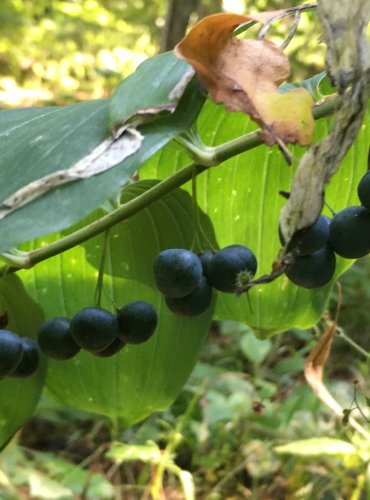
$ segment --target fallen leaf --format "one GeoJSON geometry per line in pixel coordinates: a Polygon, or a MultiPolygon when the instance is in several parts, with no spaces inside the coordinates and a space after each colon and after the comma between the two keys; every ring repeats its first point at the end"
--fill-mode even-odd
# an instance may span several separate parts
{"type": "Polygon", "coordinates": [[[201,83],[209,92],[215,103],[223,103],[228,110],[244,112],[251,116],[263,129],[264,141],[270,144],[281,141],[288,143],[310,144],[314,125],[314,121],[311,112],[313,101],[309,93],[305,89],[293,90],[283,94],[277,91],[278,85],[288,78],[290,71],[289,61],[281,49],[269,40],[240,40],[233,35],[234,30],[242,24],[253,21],[264,23],[285,11],[272,11],[250,16],[231,14],[217,14],[206,17],[193,27],[187,35],[174,49],[176,55],[193,66],[201,83]]]}

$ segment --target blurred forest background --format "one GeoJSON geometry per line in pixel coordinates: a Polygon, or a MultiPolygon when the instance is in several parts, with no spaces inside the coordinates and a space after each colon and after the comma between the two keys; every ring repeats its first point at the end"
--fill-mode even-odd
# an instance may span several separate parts
{"type": "MultiPolygon", "coordinates": [[[[106,419],[60,406],[46,392],[35,415],[10,447],[0,457],[0,500],[37,498],[86,499],[120,498],[127,499],[151,498],[154,493],[171,500],[190,498],[191,484],[195,483],[197,498],[222,499],[370,499],[370,442],[355,433],[320,403],[304,381],[303,370],[305,359],[335,313],[338,293],[334,288],[326,318],[316,327],[307,331],[293,330],[268,340],[258,340],[246,326],[230,322],[213,325],[195,370],[183,391],[171,409],[121,433],[106,419]],[[122,440],[128,448],[115,448],[107,455],[112,438],[122,440]],[[166,464],[159,467],[160,457],[166,457],[166,464]],[[290,449],[278,448],[289,443],[293,445],[290,449]]],[[[290,3],[282,0],[256,0],[253,4],[242,0],[149,0],[0,0],[0,108],[54,105],[62,105],[109,96],[121,80],[132,72],[145,59],[174,46],[188,28],[206,15],[222,11],[240,13],[285,8],[290,3]]],[[[341,278],[343,299],[339,317],[340,333],[334,341],[333,351],[326,367],[326,379],[329,388],[344,408],[360,407],[353,412],[367,428],[370,336],[369,308],[370,294],[370,270],[367,259],[363,259],[341,278]]],[[[320,41],[320,28],[315,11],[303,15],[296,35],[288,50],[292,65],[291,81],[300,81],[324,70],[324,46],[320,41]]],[[[283,41],[293,19],[285,19],[275,25],[269,36],[273,41],[283,41]]]]}
{"type": "MultiPolygon", "coordinates": [[[[37,0],[2,0],[0,11],[0,106],[5,107],[62,104],[107,97],[117,85],[122,78],[133,72],[142,61],[160,51],[171,49],[184,34],[185,30],[206,15],[223,11],[241,13],[279,9],[287,6],[287,2],[282,0],[258,0],[250,5],[242,0],[189,0],[182,2],[159,0],[37,0]]],[[[319,43],[319,30],[315,13],[303,14],[298,32],[289,48],[293,69],[292,80],[301,80],[323,70],[324,45],[319,43]]],[[[287,18],[278,24],[270,39],[283,39],[292,20],[287,18]]]]}

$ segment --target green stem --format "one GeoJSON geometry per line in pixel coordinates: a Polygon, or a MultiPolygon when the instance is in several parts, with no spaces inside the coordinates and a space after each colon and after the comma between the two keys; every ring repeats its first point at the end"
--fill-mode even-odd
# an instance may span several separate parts
{"type": "MultiPolygon", "coordinates": [[[[213,148],[204,147],[204,151],[198,156],[193,152],[194,161],[171,176],[156,185],[138,197],[126,203],[92,223],[48,245],[25,254],[23,259],[15,259],[9,254],[4,254],[9,265],[0,268],[0,277],[8,273],[12,273],[24,268],[30,268],[43,261],[66,251],[107,230],[118,223],[127,220],[165,195],[189,181],[192,177],[200,174],[211,166],[215,166],[234,156],[263,144],[259,130],[250,133],[213,148]]],[[[337,96],[324,101],[313,109],[313,118],[318,119],[336,112],[343,100],[343,96],[337,96]]]]}
{"type": "MultiPolygon", "coordinates": [[[[206,169],[191,163],[165,180],[159,183],[138,197],[130,201],[90,224],[44,247],[35,250],[28,253],[28,262],[27,269],[49,258],[57,255],[76,246],[105,231],[120,222],[127,220],[162,197],[191,179],[194,168],[198,174],[206,169]]],[[[0,269],[0,277],[7,273],[16,272],[20,268],[5,266],[0,269]]]]}
{"type": "Polygon", "coordinates": [[[354,409],[357,409],[361,415],[364,420],[368,423],[370,423],[370,421],[366,416],[361,407],[358,403],[356,397],[355,402],[356,405],[354,409]]]}
{"type": "Polygon", "coordinates": [[[203,251],[202,244],[200,238],[200,225],[198,208],[197,197],[197,178],[195,169],[192,176],[192,201],[193,223],[193,240],[191,250],[197,253],[203,251]]]}
{"type": "Polygon", "coordinates": [[[101,307],[101,300],[103,287],[104,273],[105,262],[108,243],[109,229],[107,229],[104,234],[103,240],[103,244],[101,252],[101,256],[99,266],[98,277],[94,297],[94,307],[101,307]]]}
{"type": "Polygon", "coordinates": [[[181,433],[186,422],[190,420],[190,417],[194,410],[195,406],[204,390],[208,380],[205,378],[193,396],[185,412],[178,420],[168,443],[163,452],[162,458],[157,468],[152,488],[153,498],[157,498],[154,495],[158,495],[163,483],[163,476],[166,469],[170,470],[179,476],[179,471],[182,471],[172,462],[171,456],[183,438],[181,433]]]}
{"type": "Polygon", "coordinates": [[[330,211],[333,217],[335,216],[337,212],[336,212],[326,200],[324,200],[324,203],[326,206],[330,211]]]}
{"type": "Polygon", "coordinates": [[[370,354],[364,349],[349,337],[348,337],[342,329],[338,328],[337,329],[337,335],[341,337],[346,342],[358,352],[362,355],[367,359],[370,360],[370,354]]]}

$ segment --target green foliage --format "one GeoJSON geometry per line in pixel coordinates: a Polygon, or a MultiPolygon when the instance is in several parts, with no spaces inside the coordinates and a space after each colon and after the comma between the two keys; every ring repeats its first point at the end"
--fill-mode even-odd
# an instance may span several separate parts
{"type": "MultiPolygon", "coordinates": [[[[105,97],[73,106],[0,111],[0,134],[3,148],[0,157],[0,205],[1,257],[8,266],[1,269],[0,304],[10,317],[9,330],[35,338],[44,316],[72,318],[80,310],[95,305],[114,313],[128,303],[147,301],[158,313],[158,327],[147,343],[127,346],[109,359],[82,352],[69,361],[50,360],[45,384],[59,405],[106,416],[116,437],[126,442],[112,444],[111,435],[103,437],[95,454],[82,457],[82,466],[34,449],[25,455],[17,447],[8,447],[0,464],[0,486],[9,498],[16,498],[19,488],[36,497],[112,498],[115,471],[129,471],[145,495],[160,499],[164,487],[177,492],[181,487],[185,500],[193,500],[196,489],[212,498],[226,498],[230,491],[241,497],[321,497],[326,493],[345,498],[365,491],[370,453],[368,442],[362,443],[346,429],[334,425],[307,386],[300,382],[307,355],[317,341],[313,331],[303,330],[316,324],[324,312],[334,280],[318,290],[306,290],[291,284],[285,274],[271,283],[254,286],[247,294],[218,293],[206,296],[207,309],[196,317],[187,318],[157,291],[153,274],[153,260],[163,249],[174,248],[213,252],[228,245],[245,245],[253,251],[258,261],[257,278],[280,266],[278,220],[296,169],[306,149],[289,146],[294,165],[288,168],[280,149],[263,145],[254,125],[244,114],[230,113],[209,101],[187,65],[170,52],[151,58],[119,84],[119,74],[137,63],[121,45],[135,39],[135,52],[153,54],[154,44],[142,49],[141,44],[158,33],[164,6],[162,0],[153,1],[135,27],[127,23],[144,9],[139,2],[87,1],[30,2],[5,0],[0,22],[8,26],[0,36],[0,50],[6,50],[18,36],[27,41],[28,49],[16,47],[0,60],[0,73],[12,73],[0,78],[2,89],[30,88],[42,83],[51,99],[64,102],[70,98],[105,97]],[[102,463],[101,473],[90,474],[83,465],[102,463]],[[18,272],[25,286],[12,273],[16,267],[29,268],[18,272]],[[114,81],[115,91],[111,98],[105,98],[114,81]],[[344,471],[355,474],[340,483],[344,471]],[[209,329],[213,318],[224,321],[209,329]],[[135,35],[144,23],[143,38],[135,35]],[[207,331],[210,337],[202,351],[207,331]],[[22,251],[11,247],[22,243],[22,251]],[[62,22],[64,34],[56,29],[62,22]],[[160,418],[149,416],[162,411],[160,418]],[[202,352],[202,363],[195,363],[202,352]]],[[[0,380],[0,449],[6,444],[35,409],[46,377],[46,364],[43,358],[38,371],[26,380],[0,380]]],[[[370,114],[326,192],[326,200],[336,211],[357,202],[356,186],[368,167],[370,114]]],[[[367,421],[369,394],[349,398],[351,385],[346,382],[332,387],[344,409],[342,427],[353,413],[367,421]]],[[[281,86],[282,92],[294,87],[306,87],[316,101],[333,91],[325,72],[305,81],[281,86]]],[[[316,122],[314,143],[326,136],[332,124],[332,117],[316,122]]],[[[284,19],[272,33],[272,40],[286,38],[288,26],[284,19]]],[[[353,261],[338,258],[335,279],[351,266],[353,261]]],[[[342,338],[368,359],[370,355],[341,331],[342,338]]],[[[299,60],[300,27],[291,49],[299,60]]],[[[368,378],[369,365],[361,364],[359,378],[368,378]]],[[[280,0],[275,0],[269,7],[282,8],[280,0]]],[[[116,316],[110,315],[112,321],[116,338],[116,316]]],[[[199,287],[200,270],[193,286],[199,287]]],[[[78,423],[74,415],[69,430],[78,423]]],[[[77,433],[71,432],[67,448],[77,433]]]]}
{"type": "MultiPolygon", "coordinates": [[[[102,262],[106,260],[102,307],[113,310],[111,302],[119,307],[133,300],[147,300],[159,311],[159,331],[147,345],[128,347],[112,360],[93,358],[86,352],[65,363],[51,361],[47,385],[54,395],[65,403],[118,419],[128,426],[167,406],[176,396],[192,369],[212,315],[212,309],[195,319],[177,318],[169,311],[154,285],[152,267],[155,256],[165,248],[191,248],[194,243],[203,250],[219,248],[235,242],[250,247],[257,256],[259,276],[269,272],[279,250],[278,217],[284,201],[278,191],[288,191],[294,170],[286,167],[278,150],[260,147],[232,158],[216,169],[209,169],[197,181],[197,198],[192,201],[184,191],[178,191],[151,199],[151,205],[109,233],[107,255],[103,255],[103,234],[40,264],[33,270],[21,273],[28,290],[42,307],[47,317],[66,316],[70,318],[80,309],[92,305],[94,288],[102,262]],[[203,214],[198,221],[196,201],[212,219],[212,223],[203,214]],[[271,236],[271,227],[276,227],[275,236],[271,236]]],[[[176,178],[180,166],[185,164],[187,156],[172,147],[169,141],[193,123],[203,102],[203,95],[194,81],[188,87],[173,114],[157,118],[139,127],[144,139],[140,149],[117,166],[95,176],[61,186],[26,204],[3,219],[0,226],[8,236],[2,243],[4,248],[33,238],[37,235],[66,227],[107,199],[117,196],[123,184],[147,158],[152,156],[140,170],[140,178],[176,178]],[[68,198],[68,211],[63,209],[68,198]],[[191,113],[184,112],[191,104],[191,113]]],[[[141,117],[137,101],[131,99],[127,107],[119,104],[126,99],[125,84],[131,96],[133,86],[144,78],[149,84],[152,66],[174,68],[172,84],[183,81],[187,65],[177,63],[169,52],[145,64],[120,88],[113,99],[48,110],[43,114],[38,110],[3,111],[3,134],[8,146],[6,164],[13,154],[12,172],[22,171],[29,143],[41,136],[39,147],[34,148],[26,175],[14,175],[16,184],[5,186],[5,196],[60,169],[60,162],[70,165],[83,158],[106,138],[108,119],[124,121],[136,114],[141,117]],[[51,124],[58,116],[70,140],[68,151],[51,124]],[[84,142],[74,138],[86,125],[86,119],[91,119],[84,142]]],[[[283,277],[270,284],[254,287],[248,295],[217,294],[215,318],[239,320],[251,326],[263,339],[293,326],[307,327],[317,322],[325,305],[331,286],[310,292],[294,286],[283,277]]],[[[208,101],[197,122],[200,135],[210,146],[229,140],[256,129],[244,115],[228,113],[208,101]]],[[[332,205],[348,203],[355,195],[351,189],[363,174],[369,142],[366,123],[331,187],[335,195],[329,193],[328,200],[332,205]],[[343,182],[350,174],[352,184],[343,182]]],[[[122,208],[161,185],[156,181],[143,181],[123,190],[122,208]]],[[[78,226],[31,243],[24,250],[47,245],[84,227],[105,214],[98,212],[80,222],[78,226]]],[[[166,105],[172,111],[175,102],[167,101],[159,90],[164,82],[160,79],[151,85],[144,109],[150,104],[155,111],[166,105]]],[[[316,138],[320,138],[327,130],[329,119],[317,123],[316,138]]],[[[337,267],[337,275],[352,263],[343,260],[337,267]]],[[[303,148],[294,148],[295,166],[303,152],[303,148]]],[[[251,352],[250,340],[244,340],[244,353],[251,352]]],[[[303,360],[299,358],[291,371],[301,369],[303,360]]],[[[221,397],[220,409],[225,402],[221,397]]],[[[235,409],[240,407],[237,399],[235,409]]]]}
{"type": "Polygon", "coordinates": [[[38,498],[49,499],[71,499],[78,495],[84,494],[86,498],[92,500],[96,498],[109,500],[113,496],[114,489],[110,482],[100,473],[86,471],[83,467],[50,453],[34,451],[26,456],[25,452],[15,447],[6,450],[0,463],[0,485],[4,500],[15,500],[18,496],[18,488],[28,488],[31,495],[38,498]]]}
{"type": "MultiPolygon", "coordinates": [[[[260,146],[225,161],[220,167],[207,170],[197,181],[198,204],[211,216],[219,248],[231,244],[241,244],[247,246],[255,253],[258,263],[257,277],[269,273],[280,248],[278,233],[279,215],[285,200],[278,192],[289,191],[295,167],[305,150],[298,147],[291,148],[294,158],[294,168],[287,167],[280,152],[276,147],[270,149],[260,146]]],[[[237,299],[227,294],[220,294],[216,309],[216,319],[231,319],[247,323],[264,337],[283,331],[293,326],[305,328],[314,324],[318,321],[325,306],[331,285],[312,291],[297,287],[283,277],[267,285],[256,286],[250,291],[237,299]]],[[[362,130],[355,143],[345,158],[340,169],[327,188],[326,201],[336,210],[348,205],[357,203],[356,185],[366,170],[370,136],[367,131],[370,124],[368,114],[362,130]]],[[[221,107],[207,101],[198,119],[197,125],[199,134],[207,145],[214,146],[255,130],[255,125],[243,114],[225,112],[221,107]]],[[[179,170],[187,161],[186,155],[174,150],[170,143],[144,164],[140,172],[141,178],[165,178],[179,170]]],[[[327,133],[332,119],[323,119],[316,122],[315,141],[327,133]]],[[[336,278],[351,265],[352,261],[337,259],[336,278]]],[[[324,214],[331,215],[327,209],[324,214]]]]}
{"type": "Polygon", "coordinates": [[[241,351],[251,363],[259,364],[262,363],[266,356],[269,352],[271,348],[271,342],[269,339],[261,340],[256,337],[253,332],[249,330],[244,333],[240,341],[240,345],[241,351]]]}
{"type": "MultiPolygon", "coordinates": [[[[335,498],[348,497],[356,491],[366,491],[365,475],[369,457],[368,441],[337,425],[301,379],[301,372],[280,372],[277,366],[293,352],[303,361],[315,340],[311,331],[293,331],[263,342],[271,347],[260,363],[255,363],[242,353],[241,348],[250,332],[241,324],[227,322],[207,339],[201,351],[201,358],[180,395],[170,409],[116,435],[121,442],[111,442],[104,430],[104,421],[44,400],[37,413],[43,425],[48,420],[50,445],[59,444],[63,459],[54,453],[38,451],[38,445],[46,446],[43,426],[26,429],[21,438],[22,447],[28,446],[26,455],[16,447],[10,447],[0,456],[0,483],[5,492],[13,486],[13,499],[17,498],[17,488],[29,488],[37,482],[30,478],[39,478],[40,488],[58,482],[55,492],[64,487],[79,495],[84,484],[89,497],[109,498],[112,493],[109,479],[115,483],[119,474],[123,483],[120,490],[124,498],[134,491],[139,495],[160,490],[161,484],[167,492],[183,494],[185,483],[191,493],[193,487],[199,496],[213,495],[218,497],[251,495],[283,498],[307,492],[308,497],[320,498],[325,492],[335,498]],[[82,462],[78,467],[69,461],[77,455],[82,462]],[[117,478],[112,478],[112,470],[117,470],[117,478]],[[290,453],[278,453],[281,448],[290,453]],[[165,476],[158,471],[162,466],[165,476]]],[[[344,379],[331,384],[331,389],[343,406],[349,405],[351,398],[351,385],[344,379]]]]}
{"type": "Polygon", "coordinates": [[[348,457],[348,455],[356,455],[356,448],[350,443],[336,439],[330,438],[312,438],[304,440],[294,441],[290,443],[276,447],[275,450],[278,454],[289,454],[307,457],[319,457],[329,455],[348,457]]]}
{"type": "MultiPolygon", "coordinates": [[[[169,311],[155,286],[152,267],[155,256],[165,248],[177,247],[190,248],[193,239],[192,206],[191,198],[185,191],[176,190],[126,222],[118,225],[110,231],[106,251],[103,287],[102,307],[114,311],[113,304],[120,307],[134,300],[147,300],[158,312],[159,322],[156,332],[147,343],[136,346],[128,346],[113,359],[101,359],[84,352],[67,362],[50,361],[47,384],[49,389],[60,401],[78,408],[103,414],[122,421],[125,426],[129,426],[155,411],[165,408],[173,401],[188,377],[194,365],[212,316],[213,308],[194,319],[180,318],[169,311]]],[[[71,317],[79,310],[92,304],[103,244],[104,235],[100,235],[86,243],[45,262],[22,274],[27,290],[42,307],[48,318],[59,315],[71,317]]],[[[151,180],[132,185],[124,191],[122,203],[134,198],[156,183],[151,180]]],[[[211,240],[212,230],[208,217],[202,214],[201,221],[211,240]]]]}
{"type": "MultiPolygon", "coordinates": [[[[44,384],[46,372],[46,363],[44,358],[37,371],[32,376],[25,379],[19,378],[5,378],[0,380],[0,450],[7,442],[13,435],[33,413],[39,399],[44,384]]],[[[39,305],[28,296],[19,278],[15,276],[9,276],[1,278],[0,285],[0,312],[7,313],[9,320],[7,328],[23,337],[36,338],[37,332],[43,320],[43,313],[39,305]]]]}
{"type": "MultiPolygon", "coordinates": [[[[91,165],[95,160],[88,155],[98,147],[102,145],[109,135],[109,124],[111,119],[125,118],[114,97],[111,104],[110,100],[93,101],[72,106],[41,109],[36,108],[0,111],[0,133],[4,150],[0,163],[0,185],[0,196],[3,201],[11,194],[51,175],[69,169],[80,161],[88,159],[91,165]]],[[[139,150],[122,160],[123,152],[115,151],[108,169],[99,175],[78,178],[73,182],[65,184],[57,179],[53,189],[42,192],[36,190],[34,200],[0,220],[0,229],[4,235],[0,244],[0,251],[42,235],[51,233],[68,227],[100,206],[110,198],[116,198],[124,186],[143,162],[177,135],[191,126],[200,111],[204,97],[197,84],[193,82],[188,89],[175,112],[169,117],[141,127],[140,131],[144,138],[139,150]],[[30,219],[36,222],[30,224],[30,219]]],[[[146,72],[144,77],[140,69],[131,78],[131,86],[144,78],[150,87],[148,101],[153,107],[163,105],[162,98],[156,94],[162,83],[162,78],[152,84],[151,73],[146,72]]],[[[169,71],[179,66],[172,84],[182,78],[187,69],[183,63],[176,65],[173,57],[158,56],[161,61],[161,71],[169,71]]],[[[128,113],[130,117],[138,107],[128,95],[128,100],[135,106],[128,113]]]]}
{"type": "Polygon", "coordinates": [[[8,105],[33,104],[48,101],[62,103],[73,101],[106,97],[108,92],[117,85],[122,77],[131,73],[141,61],[155,54],[160,30],[159,26],[165,7],[163,0],[157,0],[144,5],[140,2],[106,0],[102,2],[87,0],[50,2],[46,0],[41,0],[36,3],[26,0],[3,0],[0,15],[0,50],[1,54],[0,71],[0,100],[8,105]]]}
{"type": "Polygon", "coordinates": [[[177,104],[193,74],[193,72],[185,62],[177,59],[171,51],[149,59],[139,66],[135,73],[123,80],[114,93],[111,100],[110,115],[110,126],[117,128],[117,124],[133,122],[137,124],[152,120],[159,116],[169,114],[175,110],[177,104]],[[178,92],[172,91],[179,85],[178,92]]]}
{"type": "MultiPolygon", "coordinates": [[[[165,0],[153,0],[149,2],[123,0],[118,2],[111,0],[99,1],[83,0],[51,2],[47,0],[39,0],[35,3],[29,0],[2,0],[0,15],[0,104],[4,106],[26,106],[49,103],[63,104],[83,100],[105,98],[117,86],[123,76],[131,74],[142,61],[158,52],[160,35],[163,28],[166,5],[165,0]]],[[[288,50],[292,65],[294,82],[323,70],[324,46],[318,42],[320,34],[315,15],[311,12],[303,15],[303,20],[288,50]]],[[[276,24],[271,31],[272,40],[279,44],[284,40],[291,25],[291,19],[287,18],[276,24]]],[[[215,2],[202,0],[190,19],[193,24],[201,17],[215,11],[215,2]]],[[[259,0],[253,6],[253,10],[280,9],[288,6],[284,0],[259,0]]],[[[245,2],[239,2],[247,13],[252,7],[245,2]]],[[[234,7],[230,8],[225,2],[226,11],[232,11],[234,7]]],[[[219,1],[219,11],[223,7],[219,1]]]]}

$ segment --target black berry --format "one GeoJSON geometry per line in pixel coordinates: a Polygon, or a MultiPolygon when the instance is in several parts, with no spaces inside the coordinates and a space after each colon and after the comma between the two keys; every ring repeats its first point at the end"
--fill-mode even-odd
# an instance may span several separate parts
{"type": "Polygon", "coordinates": [[[180,298],[166,298],[166,303],[169,309],[177,315],[190,317],[200,315],[208,309],[212,300],[212,288],[205,277],[202,277],[195,289],[187,296],[180,298]]]}
{"type": "MultiPolygon", "coordinates": [[[[314,253],[325,245],[328,241],[329,233],[330,218],[326,216],[321,215],[314,224],[308,228],[297,232],[292,238],[288,247],[288,251],[293,249],[300,255],[308,255],[314,253]]],[[[284,244],[284,240],[279,230],[280,243],[284,244]]]]}
{"type": "Polygon", "coordinates": [[[124,341],[122,341],[118,336],[111,344],[102,350],[94,353],[96,356],[101,357],[110,357],[116,354],[123,349],[126,344],[124,341]]]}
{"type": "Polygon", "coordinates": [[[82,348],[90,352],[95,353],[106,348],[116,339],[118,332],[118,327],[116,317],[109,312],[100,308],[88,307],[79,311],[71,320],[71,334],[76,343],[82,348]]]}
{"type": "Polygon", "coordinates": [[[20,362],[22,358],[23,352],[23,345],[19,337],[15,334],[7,330],[0,330],[0,377],[4,377],[10,375],[16,369],[20,362]]]}
{"type": "Polygon", "coordinates": [[[370,210],[370,171],[368,171],[362,178],[359,183],[358,186],[358,196],[360,200],[362,205],[368,210],[370,210]]]}
{"type": "Polygon", "coordinates": [[[321,287],[329,283],[333,276],[335,271],[336,261],[334,251],[328,246],[324,247],[311,255],[305,256],[300,256],[296,257],[293,264],[287,269],[286,274],[290,281],[291,281],[298,286],[311,289],[321,287]]]}
{"type": "Polygon", "coordinates": [[[121,340],[127,343],[134,344],[139,344],[147,341],[153,334],[156,328],[158,320],[157,312],[152,305],[144,301],[136,301],[129,303],[120,309],[117,314],[117,320],[119,331],[118,335],[121,340]]]}
{"type": "Polygon", "coordinates": [[[55,317],[46,321],[40,330],[38,336],[38,343],[42,352],[50,357],[50,358],[58,360],[66,360],[72,358],[80,351],[81,347],[79,346],[71,335],[70,324],[70,320],[64,317],[55,317]]]}
{"type": "Polygon", "coordinates": [[[214,252],[213,252],[209,250],[203,252],[199,257],[201,261],[203,270],[203,274],[206,276],[208,276],[208,271],[209,265],[214,256],[214,252]]]}
{"type": "Polygon", "coordinates": [[[231,293],[236,292],[239,286],[247,284],[252,279],[256,272],[257,266],[257,261],[253,252],[248,248],[241,245],[230,245],[216,252],[210,260],[207,266],[207,276],[210,283],[213,287],[221,291],[231,293]]]}
{"type": "Polygon", "coordinates": [[[178,298],[186,296],[194,290],[198,283],[202,275],[202,265],[198,256],[189,250],[183,249],[168,249],[159,253],[154,262],[154,276],[157,288],[167,297],[173,297],[178,298]]]}
{"type": "Polygon", "coordinates": [[[370,213],[364,206],[350,206],[337,213],[333,218],[330,225],[329,238],[329,243],[336,253],[341,256],[347,258],[359,258],[367,255],[370,251],[370,213]]]}
{"type": "Polygon", "coordinates": [[[35,341],[26,337],[20,339],[22,343],[23,347],[23,354],[20,362],[17,366],[15,370],[10,374],[10,377],[15,378],[25,378],[35,373],[39,365],[40,353],[39,347],[35,341]]]}

